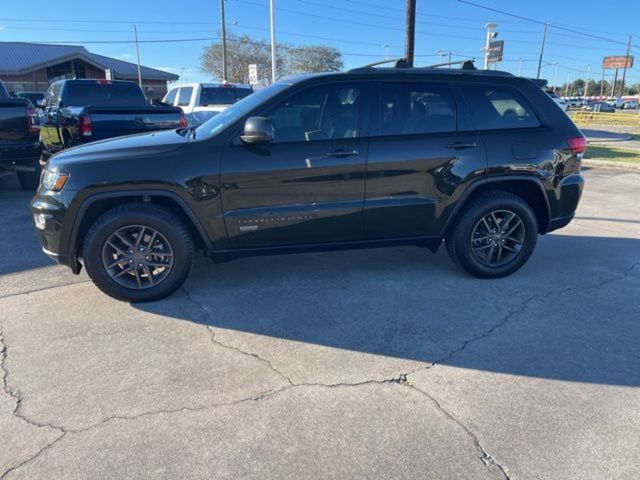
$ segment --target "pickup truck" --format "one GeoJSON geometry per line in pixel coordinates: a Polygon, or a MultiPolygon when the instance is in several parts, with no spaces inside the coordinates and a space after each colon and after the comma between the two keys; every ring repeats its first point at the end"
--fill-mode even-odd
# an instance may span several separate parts
{"type": "Polygon", "coordinates": [[[44,159],[57,152],[75,146],[101,140],[133,134],[172,129],[186,128],[187,124],[185,115],[179,108],[168,106],[150,106],[142,90],[136,83],[124,81],[96,80],[63,80],[52,83],[45,96],[40,138],[43,148],[44,159]]]}
{"type": "Polygon", "coordinates": [[[244,84],[220,83],[188,83],[174,86],[163,99],[163,104],[180,107],[187,116],[189,125],[200,125],[215,115],[219,113],[243,98],[253,93],[252,85],[244,84]]]}
{"type": "Polygon", "coordinates": [[[37,113],[26,98],[10,98],[4,86],[0,82],[0,175],[16,171],[21,188],[28,190],[35,190],[39,182],[40,168],[38,160],[40,156],[39,130],[39,122],[37,113]]]}

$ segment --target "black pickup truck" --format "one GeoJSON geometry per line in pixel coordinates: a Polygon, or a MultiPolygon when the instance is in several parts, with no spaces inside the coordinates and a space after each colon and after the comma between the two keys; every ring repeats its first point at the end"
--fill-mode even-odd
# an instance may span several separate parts
{"type": "Polygon", "coordinates": [[[45,95],[41,131],[44,158],[64,149],[91,142],[133,134],[172,129],[185,128],[187,124],[186,118],[180,108],[167,106],[150,106],[142,90],[136,83],[124,81],[96,80],[61,80],[52,84],[45,95]]]}
{"type": "Polygon", "coordinates": [[[0,175],[9,172],[17,172],[21,188],[34,190],[38,187],[40,173],[38,160],[40,156],[39,134],[40,130],[38,115],[27,99],[19,98],[10,98],[4,86],[0,82],[0,175]]]}

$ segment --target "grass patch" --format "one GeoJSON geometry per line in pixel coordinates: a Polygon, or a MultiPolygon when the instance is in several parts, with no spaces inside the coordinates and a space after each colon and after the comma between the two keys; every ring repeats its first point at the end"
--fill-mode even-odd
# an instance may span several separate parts
{"type": "Polygon", "coordinates": [[[597,160],[604,160],[617,162],[634,163],[640,163],[640,150],[634,150],[622,148],[608,144],[589,144],[585,154],[584,155],[584,159],[597,160]]]}

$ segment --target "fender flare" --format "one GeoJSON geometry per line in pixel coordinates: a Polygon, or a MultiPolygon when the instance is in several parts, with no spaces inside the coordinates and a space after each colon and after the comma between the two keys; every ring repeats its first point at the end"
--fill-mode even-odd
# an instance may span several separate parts
{"type": "Polygon", "coordinates": [[[493,183],[513,181],[527,181],[537,185],[544,200],[547,215],[549,222],[551,219],[551,209],[547,192],[541,179],[533,174],[510,174],[508,175],[499,175],[481,178],[474,181],[467,187],[456,204],[453,210],[447,219],[443,229],[443,236],[445,235],[453,222],[460,212],[471,195],[478,188],[493,183]]]}
{"type": "Polygon", "coordinates": [[[109,199],[124,197],[136,197],[157,196],[168,198],[176,202],[195,227],[204,245],[206,246],[208,255],[212,252],[211,243],[202,224],[189,205],[176,193],[167,190],[159,189],[132,189],[113,192],[98,193],[91,195],[85,199],[78,209],[70,234],[68,251],[72,264],[72,270],[79,269],[77,257],[78,245],[78,237],[80,226],[89,208],[98,201],[109,199]]]}

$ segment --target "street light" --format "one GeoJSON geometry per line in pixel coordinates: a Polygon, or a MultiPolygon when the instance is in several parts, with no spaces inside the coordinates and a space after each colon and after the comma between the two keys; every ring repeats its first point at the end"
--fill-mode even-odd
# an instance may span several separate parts
{"type": "Polygon", "coordinates": [[[524,59],[522,57],[518,57],[516,60],[518,61],[518,76],[521,76],[522,63],[524,59]]]}
{"type": "Polygon", "coordinates": [[[587,69],[587,76],[584,88],[584,102],[586,105],[588,93],[588,84],[590,75],[591,65],[589,64],[586,65],[587,69]]]}
{"type": "Polygon", "coordinates": [[[559,62],[554,62],[551,64],[555,66],[554,77],[553,85],[553,89],[552,89],[555,94],[556,90],[557,78],[558,72],[559,62]]]}
{"type": "Polygon", "coordinates": [[[443,62],[444,56],[448,53],[442,50],[437,50],[433,53],[439,54],[440,55],[440,59],[439,63],[445,63],[443,62]]]}

